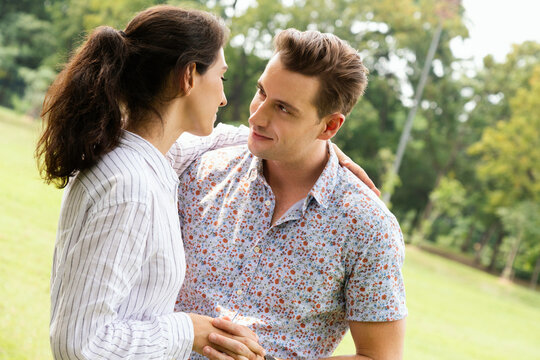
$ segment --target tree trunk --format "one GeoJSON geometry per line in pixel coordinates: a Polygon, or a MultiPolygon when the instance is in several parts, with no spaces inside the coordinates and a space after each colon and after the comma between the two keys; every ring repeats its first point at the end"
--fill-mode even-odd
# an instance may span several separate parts
{"type": "Polygon", "coordinates": [[[509,254],[508,255],[505,267],[502,273],[502,278],[507,279],[505,280],[510,280],[513,275],[513,265],[518,252],[522,237],[522,231],[520,231],[517,237],[514,241],[512,248],[509,254]]]}
{"type": "Polygon", "coordinates": [[[476,248],[475,249],[475,255],[474,262],[476,265],[480,265],[480,259],[483,252],[484,246],[488,243],[490,239],[497,227],[497,222],[493,222],[490,226],[487,231],[484,232],[479,243],[477,243],[478,247],[476,248]]]}
{"type": "MultiPolygon", "coordinates": [[[[229,93],[230,99],[233,101],[230,101],[230,107],[232,104],[232,121],[240,121],[244,120],[242,114],[244,110],[242,100],[242,94],[241,89],[245,84],[247,80],[246,79],[245,71],[241,71],[241,77],[236,79],[234,84],[232,94],[229,93]]],[[[241,50],[241,54],[239,59],[240,67],[241,69],[245,69],[247,65],[247,56],[244,50],[241,50]]]]}
{"type": "Polygon", "coordinates": [[[469,230],[467,236],[460,249],[462,253],[466,253],[470,247],[471,242],[473,233],[474,233],[475,228],[474,224],[472,224],[469,226],[469,230]]]}
{"type": "Polygon", "coordinates": [[[538,282],[538,280],[540,273],[540,254],[537,259],[535,267],[531,280],[530,284],[530,288],[533,290],[535,290],[538,282]]]}
{"type": "Polygon", "coordinates": [[[494,245],[493,252],[491,258],[490,263],[488,267],[488,271],[492,272],[494,270],[498,254],[502,240],[504,236],[504,231],[500,228],[499,231],[496,241],[494,245]]]}
{"type": "MultiPolygon", "coordinates": [[[[432,200],[430,198],[428,201],[422,215],[421,220],[427,220],[430,216],[433,209],[434,204],[432,200]]],[[[443,177],[446,175],[447,171],[447,167],[443,168],[445,169],[441,169],[437,170],[437,174],[435,182],[433,187],[431,191],[432,191],[438,187],[443,177]]],[[[434,167],[436,167],[436,164],[433,164],[434,167]]]]}

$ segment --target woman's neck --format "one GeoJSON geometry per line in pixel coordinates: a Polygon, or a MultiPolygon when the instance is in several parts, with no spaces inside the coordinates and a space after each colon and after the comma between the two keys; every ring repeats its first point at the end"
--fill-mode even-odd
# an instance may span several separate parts
{"type": "Polygon", "coordinates": [[[137,127],[129,126],[125,129],[140,136],[149,142],[155,147],[164,155],[168,152],[171,147],[184,131],[181,126],[179,119],[181,118],[176,112],[171,105],[162,112],[161,118],[157,116],[148,119],[142,124],[135,126],[137,127]]]}

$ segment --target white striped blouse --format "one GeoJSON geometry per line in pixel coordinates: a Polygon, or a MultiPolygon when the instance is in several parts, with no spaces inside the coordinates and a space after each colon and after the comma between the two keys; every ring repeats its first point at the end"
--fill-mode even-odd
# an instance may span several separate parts
{"type": "Polygon", "coordinates": [[[193,340],[193,326],[187,313],[173,313],[175,302],[185,274],[185,261],[177,210],[178,177],[191,162],[207,150],[245,142],[248,129],[219,125],[211,136],[204,138],[183,135],[173,146],[165,158],[153,145],[137,135],[125,131],[118,147],[103,157],[97,165],[76,175],[70,181],[64,192],[57,234],[51,280],[51,312],[50,335],[52,353],[56,359],[186,359],[191,352],[193,340]]]}

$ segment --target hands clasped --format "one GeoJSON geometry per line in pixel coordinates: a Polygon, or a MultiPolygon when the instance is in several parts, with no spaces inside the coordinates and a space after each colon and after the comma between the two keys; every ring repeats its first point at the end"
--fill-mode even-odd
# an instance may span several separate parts
{"type": "Polygon", "coordinates": [[[265,351],[258,342],[258,336],[251,330],[245,326],[239,325],[225,319],[216,318],[195,314],[189,314],[193,323],[195,336],[193,347],[193,351],[203,355],[212,360],[260,360],[264,359],[265,351]]]}

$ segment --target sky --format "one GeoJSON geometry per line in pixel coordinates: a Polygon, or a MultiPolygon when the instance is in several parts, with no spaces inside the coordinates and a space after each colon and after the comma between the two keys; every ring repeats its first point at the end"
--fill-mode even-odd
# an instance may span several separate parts
{"type": "Polygon", "coordinates": [[[461,0],[465,10],[465,23],[469,30],[470,39],[464,40],[456,40],[451,43],[452,50],[457,57],[464,58],[473,57],[476,64],[482,64],[482,58],[488,54],[492,54],[498,62],[503,62],[506,54],[511,51],[511,43],[521,43],[527,40],[534,40],[540,43],[540,0],[461,0]]]}

